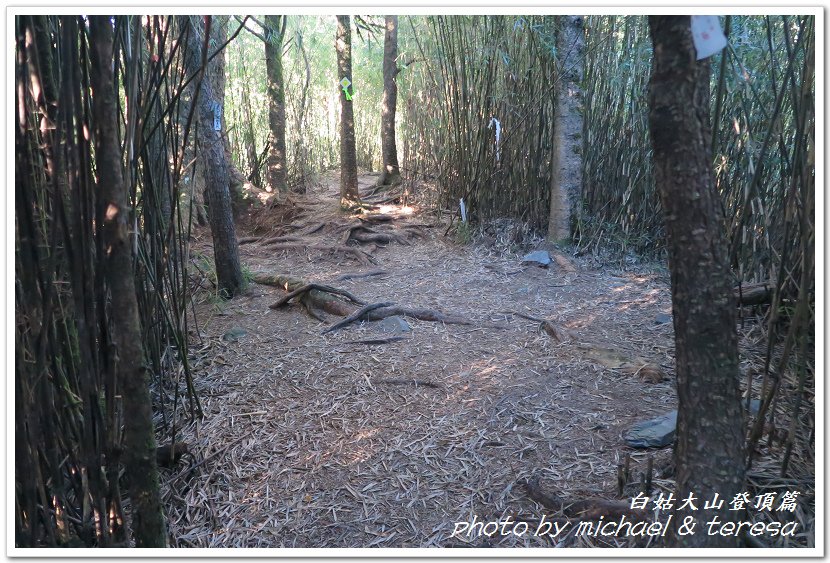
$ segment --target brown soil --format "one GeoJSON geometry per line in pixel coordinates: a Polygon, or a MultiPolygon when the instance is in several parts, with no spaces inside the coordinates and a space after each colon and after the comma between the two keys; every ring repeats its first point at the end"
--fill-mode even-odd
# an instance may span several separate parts
{"type": "MultiPolygon", "coordinates": [[[[670,293],[665,278],[654,274],[590,270],[583,261],[573,273],[555,264],[548,270],[520,265],[520,255],[498,255],[482,247],[455,245],[438,219],[418,213],[392,223],[396,233],[410,223],[431,224],[409,247],[394,243],[373,251],[377,265],[362,266],[349,256],[301,248],[277,251],[254,243],[239,247],[244,263],[251,271],[282,273],[347,290],[369,303],[391,301],[403,306],[431,308],[473,319],[471,327],[406,319],[413,329],[401,340],[376,346],[349,342],[390,337],[373,321],[321,335],[327,325],[311,318],[300,305],[268,309],[284,292],[253,283],[245,294],[225,303],[202,296],[196,308],[200,336],[191,336],[195,377],[206,418],[181,432],[193,451],[198,465],[165,472],[165,497],[174,544],[183,547],[333,547],[522,546],[551,547],[550,539],[535,536],[451,537],[455,522],[513,517],[535,523],[545,514],[518,483],[535,474],[567,498],[616,497],[617,460],[626,450],[621,437],[632,423],[675,408],[673,378],[653,385],[582,356],[572,341],[556,342],[534,322],[505,311],[546,318],[575,336],[652,362],[673,375],[672,324],[655,324],[656,314],[670,312],[670,293]],[[342,274],[380,269],[387,274],[337,281],[342,274]],[[225,341],[222,336],[235,326],[248,332],[237,341],[225,341]]],[[[337,213],[337,185],[333,181],[302,200],[309,223],[353,221],[337,213]]],[[[337,234],[324,227],[305,237],[319,245],[337,245],[337,234]]],[[[632,451],[632,474],[643,472],[648,453],[632,451]]],[[[210,235],[204,231],[193,246],[208,254],[210,235]]],[[[368,189],[376,178],[361,176],[361,189],[368,189]]],[[[659,467],[669,454],[663,450],[654,466],[659,467]]]]}

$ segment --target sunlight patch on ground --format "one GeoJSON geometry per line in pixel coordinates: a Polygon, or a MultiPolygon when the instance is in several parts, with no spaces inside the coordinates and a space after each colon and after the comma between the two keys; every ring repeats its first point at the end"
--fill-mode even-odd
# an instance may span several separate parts
{"type": "Polygon", "coordinates": [[[413,215],[416,211],[416,208],[412,206],[400,205],[396,205],[386,204],[379,207],[379,212],[383,214],[413,215]]]}

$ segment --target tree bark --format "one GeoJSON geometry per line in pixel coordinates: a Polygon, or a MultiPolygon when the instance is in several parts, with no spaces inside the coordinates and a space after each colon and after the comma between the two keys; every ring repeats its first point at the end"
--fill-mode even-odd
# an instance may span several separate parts
{"type": "MultiPolygon", "coordinates": [[[[234,296],[243,288],[244,284],[239,258],[237,240],[233,218],[230,194],[230,176],[223,143],[218,131],[214,130],[214,105],[216,101],[211,83],[202,76],[197,94],[196,116],[199,132],[199,146],[203,163],[208,209],[208,217],[212,233],[216,274],[219,294],[227,298],[234,296]]],[[[197,25],[187,18],[188,23],[191,27],[186,44],[185,63],[188,73],[204,72],[203,65],[207,57],[207,52],[203,52],[197,25]]],[[[209,36],[210,16],[206,16],[206,25],[209,36]]],[[[204,49],[208,49],[208,42],[204,40],[204,49]]]]}
{"type": "MultiPolygon", "coordinates": [[[[340,183],[341,207],[351,207],[359,200],[357,176],[356,150],[353,107],[353,103],[346,94],[347,90],[350,94],[354,92],[353,84],[345,88],[340,88],[341,123],[340,130],[340,145],[341,177],[340,183]]],[[[336,48],[338,65],[338,82],[344,78],[352,80],[350,16],[337,16],[336,48]]]]}
{"type": "Polygon", "coordinates": [[[676,370],[679,404],[675,455],[678,500],[694,493],[700,504],[717,494],[727,502],[720,508],[693,513],[687,509],[677,514],[673,543],[679,547],[736,547],[740,539],[733,536],[708,535],[703,529],[704,523],[716,516],[723,522],[740,520],[743,513],[730,510],[729,501],[744,488],[744,427],[740,403],[735,301],[725,249],[721,212],[710,157],[709,100],[709,64],[707,60],[697,61],[691,34],[689,16],[649,16],[649,23],[654,51],[649,97],[649,123],[654,153],[655,180],[664,212],[668,239],[676,349],[676,370]],[[678,527],[686,516],[698,517],[696,534],[680,535],[678,527]]]}
{"type": "Polygon", "coordinates": [[[397,154],[395,124],[397,97],[397,88],[396,77],[399,71],[397,64],[398,42],[397,38],[398,16],[385,16],[385,27],[383,70],[384,88],[382,102],[381,122],[382,168],[381,174],[378,180],[378,185],[394,185],[399,184],[401,180],[397,154]]]}
{"type": "Polygon", "coordinates": [[[112,295],[112,330],[118,358],[117,368],[118,382],[124,402],[124,465],[132,507],[132,528],[136,547],[167,547],[165,523],[160,497],[148,372],[145,361],[135,288],[134,272],[128,226],[129,207],[127,190],[123,178],[117,126],[116,90],[113,77],[113,29],[109,16],[92,16],[90,20],[91,42],[91,83],[93,94],[94,136],[98,177],[97,181],[104,247],[105,276],[112,295]]]}
{"type": "MultiPolygon", "coordinates": [[[[209,81],[214,94],[214,98],[222,109],[220,119],[222,132],[227,132],[226,116],[224,111],[225,103],[226,68],[225,53],[223,52],[212,60],[205,70],[206,74],[205,78],[209,81]]],[[[243,199],[243,187],[246,181],[246,177],[235,165],[229,136],[225,133],[220,135],[227,165],[230,183],[230,190],[232,201],[240,204],[243,199]]],[[[224,15],[212,16],[208,51],[209,55],[227,41],[227,24],[230,16],[224,15]]]]}
{"type": "Polygon", "coordinates": [[[559,58],[557,67],[561,69],[560,75],[556,77],[555,91],[556,101],[552,144],[550,208],[548,226],[547,240],[553,242],[568,238],[570,233],[572,201],[578,201],[582,178],[582,161],[578,151],[581,147],[581,138],[583,123],[581,106],[578,95],[580,91],[584,56],[584,38],[582,29],[577,16],[560,15],[556,17],[557,25],[556,47],[559,58]]]}
{"type": "Polygon", "coordinates": [[[282,47],[285,29],[285,16],[273,15],[265,15],[265,22],[265,53],[269,118],[269,151],[267,171],[268,186],[276,193],[283,193],[287,188],[286,123],[282,52],[282,47]]]}

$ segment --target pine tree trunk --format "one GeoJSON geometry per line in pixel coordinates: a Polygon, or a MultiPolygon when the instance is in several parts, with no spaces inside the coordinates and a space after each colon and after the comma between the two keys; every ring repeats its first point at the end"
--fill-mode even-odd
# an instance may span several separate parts
{"type": "MultiPolygon", "coordinates": [[[[341,199],[341,206],[350,207],[359,200],[357,176],[356,150],[353,107],[353,102],[347,98],[347,89],[350,94],[354,92],[354,88],[352,84],[347,88],[340,88],[341,121],[340,134],[340,145],[341,177],[340,185],[341,199]]],[[[338,66],[338,82],[345,77],[351,82],[352,78],[350,16],[337,16],[337,23],[336,46],[338,66]]]]}
{"type": "Polygon", "coordinates": [[[383,162],[381,174],[378,180],[378,185],[395,185],[401,182],[396,145],[395,122],[397,98],[397,88],[396,77],[398,73],[397,60],[397,36],[398,16],[386,16],[385,23],[385,34],[383,68],[384,88],[382,102],[381,129],[382,157],[383,162]]]}
{"type": "MultiPolygon", "coordinates": [[[[202,78],[200,83],[195,114],[199,131],[199,147],[204,168],[209,221],[213,239],[214,257],[219,295],[228,298],[234,296],[243,288],[244,282],[241,270],[230,196],[230,176],[223,143],[218,131],[214,127],[214,105],[216,101],[210,82],[202,78]]],[[[185,65],[188,73],[199,72],[206,57],[202,56],[203,50],[204,34],[186,18],[191,27],[186,47],[185,65]]]]}
{"type": "Polygon", "coordinates": [[[284,16],[274,15],[265,15],[266,30],[265,53],[269,118],[269,151],[267,169],[268,186],[276,193],[283,193],[287,188],[286,125],[284,84],[283,77],[282,47],[284,32],[284,16]]]}
{"type": "Polygon", "coordinates": [[[156,461],[156,450],[148,372],[143,351],[128,224],[129,207],[127,190],[123,178],[117,126],[116,91],[113,78],[113,29],[109,16],[92,16],[90,20],[91,42],[91,80],[95,129],[95,144],[99,197],[104,219],[102,233],[105,250],[105,276],[112,295],[112,329],[118,360],[117,367],[118,381],[124,405],[124,452],[122,456],[132,507],[132,530],[137,547],[166,547],[167,541],[164,516],[162,510],[156,461]]]}
{"type": "Polygon", "coordinates": [[[676,353],[676,371],[679,405],[675,454],[678,502],[693,492],[701,505],[716,494],[727,501],[721,509],[693,512],[687,509],[675,515],[675,530],[686,516],[696,516],[699,524],[694,535],[675,535],[673,542],[680,547],[735,547],[740,541],[733,536],[708,535],[703,528],[704,522],[716,517],[724,522],[741,520],[742,512],[729,510],[729,501],[742,490],[744,482],[744,425],[740,403],[735,299],[732,290],[722,227],[722,212],[715,187],[710,151],[709,106],[709,64],[707,60],[697,61],[691,34],[689,16],[649,16],[649,24],[654,50],[654,55],[649,97],[649,123],[654,153],[655,178],[665,216],[671,274],[676,353]]]}

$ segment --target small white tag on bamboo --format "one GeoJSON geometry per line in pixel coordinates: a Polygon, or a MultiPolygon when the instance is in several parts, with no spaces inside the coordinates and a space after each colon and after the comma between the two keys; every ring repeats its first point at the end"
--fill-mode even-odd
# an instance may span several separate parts
{"type": "Polygon", "coordinates": [[[726,45],[727,41],[721,29],[719,20],[717,16],[696,16],[694,14],[691,18],[691,28],[693,40],[697,55],[697,61],[713,55],[723,49],[726,45]]]}

